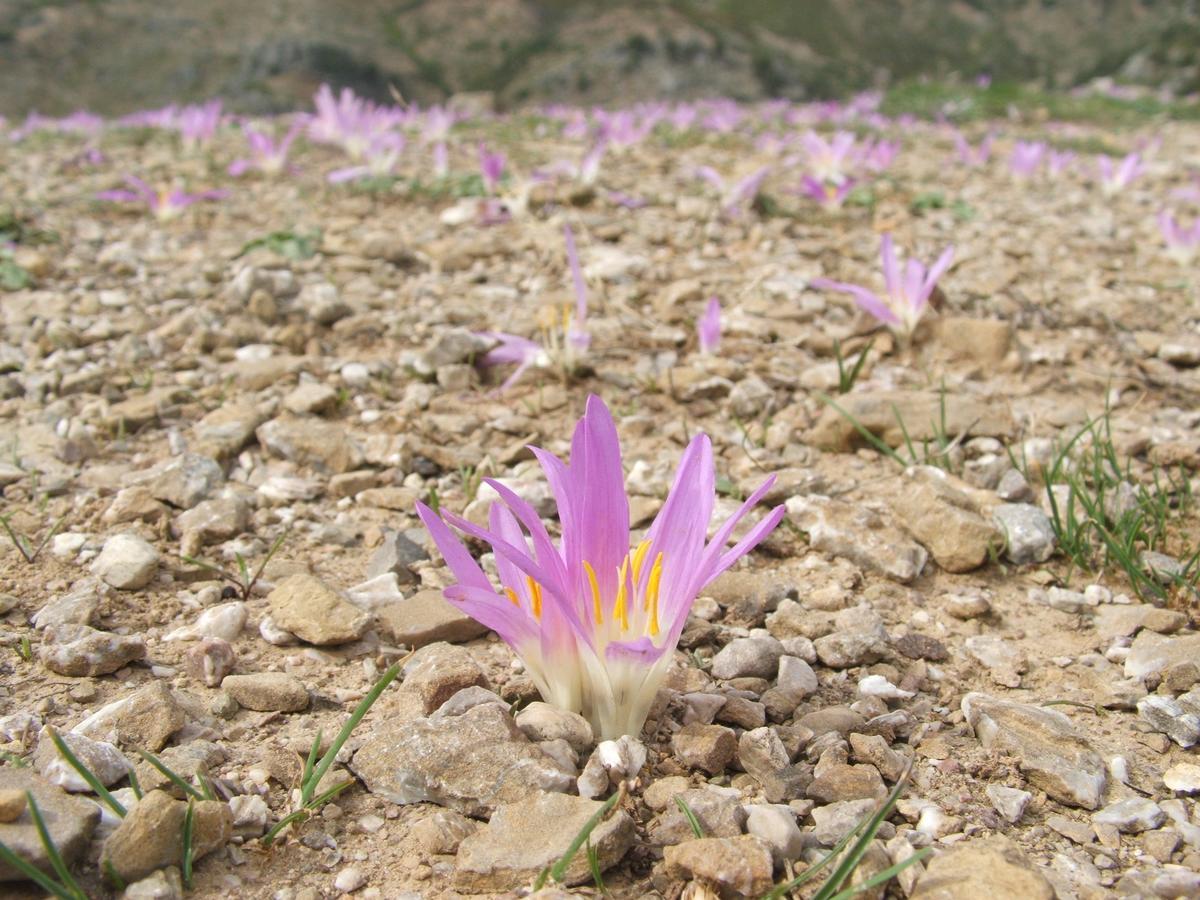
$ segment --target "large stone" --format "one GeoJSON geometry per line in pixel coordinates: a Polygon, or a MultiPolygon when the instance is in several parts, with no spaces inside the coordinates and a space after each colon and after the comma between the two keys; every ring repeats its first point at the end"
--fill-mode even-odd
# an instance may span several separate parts
{"type": "Polygon", "coordinates": [[[963,433],[969,437],[985,436],[1007,438],[1015,432],[1011,413],[1004,404],[982,398],[947,395],[931,392],[905,391],[864,392],[847,393],[836,400],[844,414],[831,406],[826,407],[816,424],[807,435],[808,442],[822,449],[846,452],[867,444],[855,424],[865,429],[894,448],[903,446],[908,439],[917,444],[944,436],[952,439],[963,433]]]}
{"type": "Polygon", "coordinates": [[[726,679],[746,677],[771,678],[776,674],[780,658],[783,654],[783,645],[773,637],[748,637],[734,639],[724,646],[712,659],[711,673],[715,678],[726,679]]]}
{"type": "Polygon", "coordinates": [[[264,672],[242,675],[228,675],[221,683],[222,689],[226,691],[244,708],[259,711],[297,712],[306,709],[310,703],[306,686],[293,675],[277,672],[264,672]]]}
{"type": "Polygon", "coordinates": [[[43,635],[43,642],[39,650],[39,657],[47,668],[61,675],[76,676],[94,676],[112,673],[133,661],[143,659],[147,652],[145,641],[140,635],[123,635],[97,630],[85,625],[63,625],[46,629],[43,635]]]}
{"type": "Polygon", "coordinates": [[[343,644],[360,638],[370,623],[370,615],[342,598],[337,593],[314,576],[297,573],[280,581],[267,598],[272,619],[277,626],[312,644],[320,646],[343,644]]]}
{"type": "Polygon", "coordinates": [[[896,484],[896,489],[891,496],[891,504],[905,528],[927,549],[941,568],[952,573],[968,572],[985,564],[992,548],[1002,545],[1001,535],[994,525],[982,517],[968,494],[935,477],[919,480],[907,477],[896,484]]]}
{"type": "Polygon", "coordinates": [[[720,895],[759,897],[771,888],[773,863],[770,845],[752,834],[738,837],[697,839],[664,848],[664,859],[668,875],[672,877],[697,881],[716,889],[720,895]]]}
{"type": "Polygon", "coordinates": [[[379,606],[375,611],[379,628],[396,643],[416,648],[440,641],[459,643],[481,637],[489,631],[487,627],[463,613],[446,601],[439,590],[421,590],[404,600],[379,606]]]}
{"type": "Polygon", "coordinates": [[[1200,658],[1200,633],[1189,633],[1170,637],[1150,631],[1142,630],[1132,643],[1125,661],[1124,673],[1126,677],[1142,679],[1165,671],[1181,663],[1194,662],[1200,658]]]}
{"type": "Polygon", "coordinates": [[[992,510],[993,521],[1003,536],[1007,560],[1019,565],[1044,562],[1053,554],[1056,543],[1056,538],[1051,521],[1039,508],[1030,504],[1014,503],[997,504],[992,510]]]}
{"type": "Polygon", "coordinates": [[[685,726],[672,737],[671,744],[675,756],[680,763],[690,768],[698,768],[712,775],[720,774],[735,757],[738,747],[737,737],[731,729],[721,726],[694,722],[685,726]]]}
{"type": "Polygon", "coordinates": [[[105,583],[120,590],[135,590],[148,584],[157,570],[160,557],[158,551],[142,537],[132,533],[122,533],[109,538],[91,568],[105,583]]]}
{"type": "Polygon", "coordinates": [[[404,694],[417,696],[424,715],[432,713],[462,690],[476,686],[488,689],[489,683],[485,673],[469,652],[463,648],[440,642],[422,647],[405,663],[400,691],[404,694]]]}
{"type": "Polygon", "coordinates": [[[307,418],[280,417],[260,425],[255,432],[259,442],[270,454],[311,468],[323,474],[337,474],[357,469],[363,462],[363,451],[350,437],[344,425],[307,418]]]}
{"type": "Polygon", "coordinates": [[[213,458],[193,453],[186,453],[160,464],[137,478],[137,482],[144,482],[153,497],[179,509],[190,510],[208,496],[226,480],[221,466],[213,458]]]}
{"type": "Polygon", "coordinates": [[[164,682],[154,681],[101,708],[74,727],[72,731],[99,740],[111,741],[122,747],[133,749],[144,749],[156,752],[164,746],[171,736],[184,726],[186,719],[183,709],[164,682]]]}
{"type": "MultiPolygon", "coordinates": [[[[95,741],[83,735],[69,732],[59,735],[73,754],[105,787],[109,787],[127,776],[132,766],[116,746],[106,741],[95,741]]],[[[39,736],[34,762],[40,774],[51,783],[72,793],[91,792],[92,787],[60,753],[44,726],[39,736]]]]}
{"type": "Polygon", "coordinates": [[[517,725],[530,740],[537,742],[560,739],[566,741],[576,753],[583,753],[593,744],[593,734],[591,726],[584,717],[576,713],[558,708],[546,703],[538,701],[529,704],[516,715],[517,725]]]}
{"type": "Polygon", "coordinates": [[[553,759],[525,737],[507,711],[498,704],[487,703],[467,709],[462,715],[419,719],[410,722],[388,721],[378,724],[354,756],[351,767],[371,791],[399,804],[433,802],[475,817],[486,817],[500,804],[519,800],[536,790],[567,792],[574,786],[573,773],[562,772],[553,759]]]}
{"type": "Polygon", "coordinates": [[[1049,882],[1007,838],[996,836],[967,842],[932,858],[911,895],[911,900],[975,900],[984,896],[990,900],[1054,900],[1056,894],[1049,882]]]}
{"type": "Polygon", "coordinates": [[[1099,806],[1107,784],[1107,770],[1103,760],[1084,736],[1077,731],[1069,718],[1058,711],[996,698],[973,691],[964,696],[961,704],[964,715],[984,747],[1012,756],[1029,782],[1045,791],[1052,798],[1069,805],[1091,809],[1099,806]]]}
{"type": "MultiPolygon", "coordinates": [[[[150,791],[136,803],[104,843],[101,860],[126,882],[136,881],[165,866],[182,864],[183,854],[183,826],[187,805],[162,791],[150,791]]],[[[193,843],[193,859],[198,860],[223,847],[232,838],[232,814],[228,805],[218,801],[197,801],[194,810],[193,843]]]]}
{"type": "MultiPolygon", "coordinates": [[[[545,867],[553,864],[564,855],[570,843],[604,803],[559,793],[537,793],[530,797],[498,806],[488,825],[465,837],[459,845],[453,882],[458,890],[477,893],[509,891],[529,883],[545,867]]],[[[633,844],[635,837],[634,821],[618,807],[591,832],[589,842],[597,858],[600,871],[606,871],[620,861],[633,844]]],[[[577,852],[560,883],[568,886],[586,883],[593,877],[586,852],[577,852]]]]}
{"type": "MultiPolygon", "coordinates": [[[[0,769],[0,791],[31,791],[56,848],[69,867],[81,858],[100,819],[100,808],[91,801],[72,797],[34,774],[28,769],[5,767],[0,769]]],[[[0,840],[15,854],[48,874],[54,871],[27,807],[14,821],[0,823],[0,840]]],[[[0,882],[24,880],[19,872],[0,860],[0,882]]]]}
{"type": "Polygon", "coordinates": [[[213,457],[222,461],[235,457],[255,433],[255,429],[266,419],[265,411],[247,402],[236,402],[224,404],[204,416],[193,428],[193,447],[196,453],[213,457]]]}
{"type": "Polygon", "coordinates": [[[911,582],[922,572],[928,557],[927,551],[893,523],[877,512],[865,506],[819,496],[798,496],[787,499],[786,507],[793,523],[807,534],[809,542],[814,549],[836,555],[902,583],[911,582]]]}

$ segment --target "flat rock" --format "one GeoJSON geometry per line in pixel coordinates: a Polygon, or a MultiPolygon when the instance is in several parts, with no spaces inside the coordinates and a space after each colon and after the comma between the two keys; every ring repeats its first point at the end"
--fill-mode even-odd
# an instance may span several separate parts
{"type": "MultiPolygon", "coordinates": [[[[83,735],[69,732],[59,735],[77,759],[93,773],[103,786],[109,787],[127,776],[132,766],[117,747],[106,741],[95,741],[83,735]]],[[[34,756],[34,763],[38,771],[47,781],[72,793],[92,792],[92,787],[60,753],[44,726],[39,736],[37,750],[34,756]]]]}
{"type": "MultiPolygon", "coordinates": [[[[131,882],[146,877],[156,870],[169,865],[181,865],[183,855],[183,826],[187,805],[162,791],[150,791],[133,806],[104,844],[102,858],[124,881],[131,882]]],[[[223,847],[232,838],[232,814],[227,803],[216,801],[196,801],[194,815],[193,848],[194,859],[198,860],[223,847]]]]}
{"type": "Polygon", "coordinates": [[[267,598],[272,619],[276,625],[309,643],[321,646],[342,644],[357,640],[365,631],[371,620],[370,615],[347,601],[317,578],[306,574],[295,574],[279,582],[267,598]]]}
{"type": "Polygon", "coordinates": [[[932,479],[918,480],[907,477],[896,483],[896,490],[891,495],[891,505],[903,525],[930,553],[941,568],[952,573],[970,572],[987,562],[990,551],[1002,543],[1001,535],[995,525],[980,515],[970,497],[964,492],[932,479]]]}
{"type": "Polygon", "coordinates": [[[911,895],[911,900],[977,900],[983,896],[991,900],[1054,900],[1056,892],[1049,882],[1012,842],[1000,836],[966,842],[929,860],[911,895]]]}
{"type": "Polygon", "coordinates": [[[1083,735],[1077,731],[1070,719],[1058,711],[996,698],[973,691],[964,697],[961,704],[964,715],[984,747],[1012,756],[1026,778],[1053,798],[1068,805],[1092,809],[1099,807],[1108,779],[1107,770],[1103,760],[1083,735]]]}
{"type": "Polygon", "coordinates": [[[565,792],[574,787],[574,775],[563,772],[552,758],[525,737],[507,711],[498,704],[488,703],[473,707],[458,716],[419,719],[409,722],[387,721],[378,724],[352,758],[351,769],[363,780],[368,790],[401,805],[431,801],[474,817],[486,817],[501,803],[517,801],[537,790],[565,792]]]}
{"type": "Polygon", "coordinates": [[[694,722],[685,726],[672,737],[671,746],[676,759],[682,764],[690,768],[698,768],[712,775],[720,774],[733,760],[738,750],[738,741],[734,731],[723,726],[694,722]]]}
{"type": "Polygon", "coordinates": [[[403,600],[382,605],[375,610],[378,627],[396,643],[416,648],[437,642],[462,643],[482,636],[489,632],[488,628],[460,611],[443,598],[439,590],[422,590],[403,600]]]}
{"type": "MultiPolygon", "coordinates": [[[[81,858],[100,819],[100,808],[91,801],[73,797],[24,768],[0,767],[0,791],[18,791],[23,800],[25,790],[32,792],[53,841],[64,861],[71,866],[81,858]]],[[[27,808],[11,822],[0,822],[0,840],[17,855],[48,874],[53,874],[53,870],[30,814],[27,808]]],[[[21,881],[24,876],[4,862],[0,860],[0,882],[21,881]]]]}
{"type": "Polygon", "coordinates": [[[135,483],[144,483],[153,497],[178,509],[189,510],[206,498],[225,481],[224,471],[215,459],[195,453],[186,453],[159,464],[149,471],[136,477],[135,483]]]}
{"type": "Polygon", "coordinates": [[[1121,833],[1138,833],[1155,829],[1161,826],[1166,821],[1166,814],[1156,803],[1148,798],[1132,797],[1110,804],[1092,815],[1092,821],[1098,825],[1110,825],[1116,827],[1121,833]]]}
{"type": "Polygon", "coordinates": [[[85,625],[62,625],[46,629],[43,634],[43,641],[39,649],[39,658],[47,668],[61,675],[81,677],[109,674],[136,660],[144,659],[147,652],[145,641],[140,635],[120,635],[95,629],[85,625]]]}
{"type": "MultiPolygon", "coordinates": [[[[487,825],[464,838],[459,846],[455,866],[454,883],[457,890],[477,893],[512,890],[532,881],[540,871],[562,857],[577,833],[604,803],[559,793],[536,793],[515,802],[499,804],[487,825]]],[[[634,843],[635,822],[618,807],[591,832],[589,840],[602,872],[617,864],[634,843]]],[[[592,874],[586,853],[576,853],[561,883],[569,887],[590,881],[592,874]]]]}
{"type": "Polygon", "coordinates": [[[221,683],[221,688],[226,691],[244,708],[259,711],[297,712],[306,709],[309,704],[309,693],[304,684],[293,675],[277,672],[265,672],[251,674],[226,676],[221,683]]]}
{"type": "Polygon", "coordinates": [[[901,583],[907,583],[915,579],[923,569],[928,558],[927,550],[879,513],[864,506],[819,496],[795,496],[786,501],[787,511],[794,524],[806,533],[813,549],[839,556],[901,583]]]}
{"type": "Polygon", "coordinates": [[[1187,662],[1193,662],[1200,658],[1200,633],[1193,632],[1175,636],[1167,636],[1151,631],[1143,630],[1135,637],[1125,661],[1125,677],[1144,679],[1150,675],[1160,673],[1177,665],[1187,662]]]}
{"type": "Polygon", "coordinates": [[[360,446],[348,435],[345,425],[308,418],[280,417],[266,422],[254,430],[259,442],[269,454],[313,469],[323,474],[340,474],[359,468],[364,460],[360,446]]]}
{"type": "Polygon", "coordinates": [[[742,677],[772,678],[777,672],[779,661],[783,654],[782,644],[773,637],[748,637],[734,639],[727,644],[713,657],[711,672],[714,678],[727,679],[742,677]]]}
{"type": "Polygon", "coordinates": [[[982,398],[915,391],[862,391],[837,397],[837,404],[846,415],[828,405],[807,436],[807,442],[821,449],[846,452],[867,444],[850,418],[893,448],[904,446],[906,439],[917,443],[934,440],[942,433],[952,438],[964,433],[968,437],[984,436],[1006,438],[1013,434],[1015,427],[1011,412],[1003,404],[982,398]]]}
{"type": "Polygon", "coordinates": [[[92,565],[92,571],[107,584],[120,590],[134,590],[146,586],[157,571],[160,555],[152,545],[140,536],[132,533],[122,533],[109,538],[92,565]]]}
{"type": "Polygon", "coordinates": [[[519,711],[516,717],[516,722],[521,731],[532,741],[537,742],[564,739],[576,753],[584,753],[593,744],[593,734],[591,726],[583,716],[570,711],[561,709],[540,701],[535,701],[519,711]]]}
{"type": "Polygon", "coordinates": [[[752,834],[738,837],[696,839],[664,848],[664,859],[667,873],[674,878],[696,881],[716,889],[720,895],[759,897],[771,888],[773,864],[770,845],[752,834]]]}
{"type": "Polygon", "coordinates": [[[72,731],[99,740],[108,740],[128,749],[144,749],[157,752],[186,724],[186,717],[181,706],[165,683],[160,681],[154,681],[106,705],[75,726],[72,731]]]}
{"type": "Polygon", "coordinates": [[[424,714],[432,713],[461,691],[477,686],[485,689],[490,687],[486,674],[467,650],[444,642],[439,642],[419,648],[405,664],[400,692],[407,695],[415,695],[424,714]]]}

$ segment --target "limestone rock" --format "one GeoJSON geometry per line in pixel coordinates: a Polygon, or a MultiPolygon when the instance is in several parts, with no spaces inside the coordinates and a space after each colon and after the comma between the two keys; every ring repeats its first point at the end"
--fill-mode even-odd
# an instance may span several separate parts
{"type": "MultiPolygon", "coordinates": [[[[100,819],[100,808],[91,801],[73,797],[35,775],[28,769],[5,767],[0,769],[0,791],[17,791],[23,802],[25,790],[31,791],[54,843],[67,865],[71,866],[81,858],[100,819]]],[[[22,811],[12,821],[0,822],[0,840],[16,854],[48,874],[54,873],[29,811],[22,806],[22,811]]],[[[19,872],[0,860],[0,883],[23,880],[19,872]]]]}
{"type": "Polygon", "coordinates": [[[445,600],[438,590],[422,590],[405,599],[378,607],[375,611],[380,630],[391,637],[395,643],[417,648],[440,641],[455,643],[465,642],[487,634],[488,628],[460,611],[445,600]]]}
{"type": "Polygon", "coordinates": [[[251,674],[226,676],[221,683],[222,689],[226,691],[244,708],[259,711],[297,712],[306,709],[309,704],[308,690],[298,678],[290,674],[275,672],[264,672],[251,674]]]}
{"type": "MultiPolygon", "coordinates": [[[[162,791],[151,791],[135,804],[104,844],[101,858],[126,882],[136,881],[165,866],[181,864],[183,853],[183,825],[187,804],[174,798],[162,791]]],[[[232,837],[232,815],[228,805],[218,801],[199,801],[195,803],[193,841],[194,859],[198,860],[223,847],[232,837]]]]}
{"type": "Polygon", "coordinates": [[[71,730],[98,740],[109,740],[123,747],[134,749],[139,748],[157,752],[186,722],[184,711],[166,684],[160,681],[154,681],[122,698],[112,702],[93,713],[71,730]]]}
{"type": "Polygon", "coordinates": [[[991,900],[1055,900],[1055,891],[1048,881],[1008,839],[997,836],[966,842],[929,860],[925,873],[916,884],[910,900],[972,900],[985,896],[991,900]]]}
{"type": "Polygon", "coordinates": [[[144,539],[134,533],[122,533],[109,538],[91,568],[105,583],[120,590],[133,590],[147,586],[157,570],[160,557],[158,551],[144,539]]]}
{"type": "Polygon", "coordinates": [[[771,849],[765,841],[753,835],[736,837],[696,839],[664,848],[664,860],[668,874],[676,878],[693,880],[714,888],[722,894],[730,893],[736,896],[759,897],[771,888],[773,866],[771,849]]]}
{"type": "Polygon", "coordinates": [[[271,616],[276,625],[309,643],[321,646],[342,644],[359,639],[370,623],[370,615],[344,600],[334,591],[313,575],[297,574],[288,577],[279,582],[267,598],[271,616]]]}
{"type": "MultiPolygon", "coordinates": [[[[838,405],[850,418],[894,448],[902,446],[907,438],[916,443],[937,438],[941,430],[953,438],[963,432],[969,437],[984,436],[1003,438],[1011,436],[1015,428],[1011,412],[1001,404],[981,398],[914,391],[877,392],[857,391],[838,398],[838,405]]],[[[865,444],[858,430],[846,416],[828,405],[807,436],[808,442],[821,449],[846,452],[865,444]]]]}
{"type": "Polygon", "coordinates": [[[468,651],[460,647],[440,642],[425,646],[416,651],[404,666],[400,692],[417,696],[423,712],[427,715],[435,711],[460,691],[475,686],[488,689],[489,685],[486,675],[468,651]]]}
{"type": "Polygon", "coordinates": [[[97,630],[85,625],[64,625],[45,629],[38,656],[47,668],[61,675],[76,676],[94,676],[112,673],[133,661],[143,659],[148,651],[141,635],[121,635],[97,630]]]}

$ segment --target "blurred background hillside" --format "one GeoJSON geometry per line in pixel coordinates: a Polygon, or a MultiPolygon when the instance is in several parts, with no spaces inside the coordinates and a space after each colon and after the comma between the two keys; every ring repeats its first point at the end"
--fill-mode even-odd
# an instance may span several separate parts
{"type": "Polygon", "coordinates": [[[33,110],[57,116],[81,107],[107,114],[219,95],[233,111],[275,112],[303,106],[323,80],[380,100],[393,88],[406,98],[429,104],[460,92],[489,91],[500,108],[540,102],[607,103],[702,96],[820,98],[922,78],[974,80],[977,76],[1062,89],[1104,77],[1184,94],[1200,90],[1200,5],[1194,0],[671,0],[656,2],[575,2],[571,0],[54,0],[0,0],[0,114],[17,117],[33,110]]]}

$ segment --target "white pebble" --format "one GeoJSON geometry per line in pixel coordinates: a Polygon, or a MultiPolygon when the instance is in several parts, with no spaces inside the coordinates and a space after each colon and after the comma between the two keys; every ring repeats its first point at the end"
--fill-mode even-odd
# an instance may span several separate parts
{"type": "Polygon", "coordinates": [[[342,893],[350,893],[364,886],[367,881],[366,875],[361,870],[356,867],[351,866],[344,869],[337,875],[334,881],[334,887],[342,893]]]}

